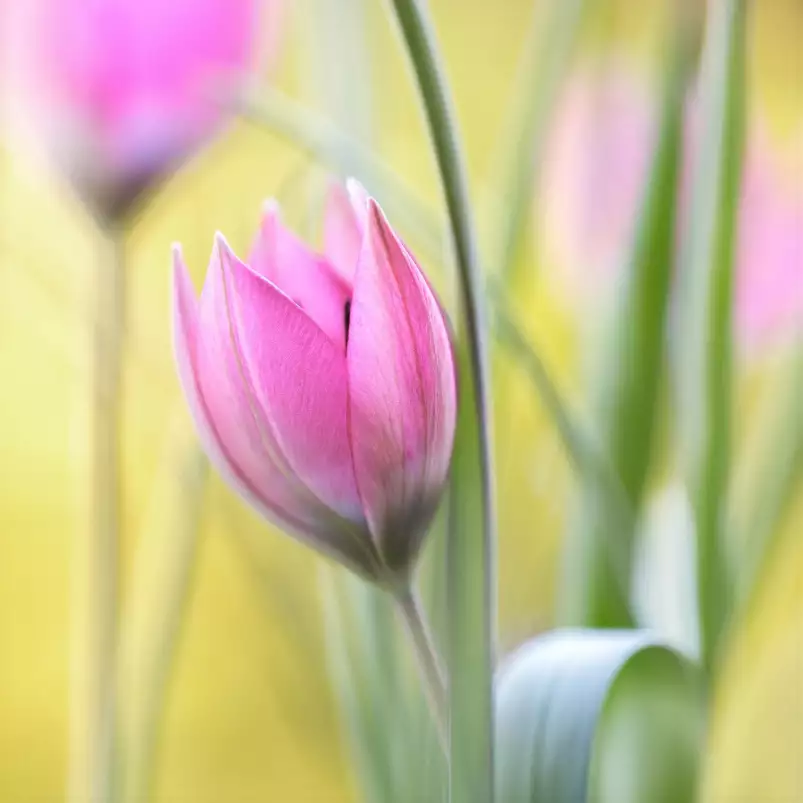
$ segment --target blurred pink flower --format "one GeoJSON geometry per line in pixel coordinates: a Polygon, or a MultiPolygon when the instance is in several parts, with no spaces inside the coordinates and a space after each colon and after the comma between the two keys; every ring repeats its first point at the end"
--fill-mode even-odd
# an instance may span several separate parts
{"type": "Polygon", "coordinates": [[[174,296],[175,349],[181,383],[205,449],[224,477],[260,513],[359,573],[381,583],[396,583],[409,572],[442,493],[451,455],[456,417],[456,376],[447,325],[437,301],[414,258],[394,232],[378,205],[355,183],[348,198],[340,187],[333,191],[325,221],[324,255],[314,253],[282,225],[276,204],[267,204],[248,265],[238,260],[221,235],[217,235],[201,298],[197,301],[179,250],[175,249],[174,296]]]}
{"type": "Polygon", "coordinates": [[[100,210],[115,212],[126,207],[139,192],[177,164],[221,123],[222,114],[216,93],[254,66],[261,29],[268,29],[270,39],[275,38],[279,0],[159,0],[32,0],[16,4],[9,26],[12,81],[36,127],[36,132],[82,194],[100,210]]]}
{"type": "MultiPolygon", "coordinates": [[[[574,290],[596,295],[622,265],[636,219],[656,130],[657,103],[635,74],[619,67],[596,76],[578,76],[570,85],[557,112],[546,159],[542,194],[546,244],[553,260],[570,270],[574,290]]],[[[753,345],[800,326],[803,319],[803,191],[799,182],[788,181],[758,135],[749,136],[744,165],[737,254],[736,323],[742,343],[753,345]]],[[[693,125],[688,125],[682,199],[687,195],[694,155],[693,125]]]]}

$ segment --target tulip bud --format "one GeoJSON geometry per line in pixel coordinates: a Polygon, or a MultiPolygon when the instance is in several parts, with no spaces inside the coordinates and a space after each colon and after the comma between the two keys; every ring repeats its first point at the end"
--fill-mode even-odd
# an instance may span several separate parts
{"type": "MultiPolygon", "coordinates": [[[[215,92],[253,67],[262,5],[256,0],[32,0],[16,4],[8,26],[11,84],[24,107],[22,117],[35,127],[33,133],[95,211],[108,218],[120,217],[141,193],[170,171],[221,124],[223,114],[215,92]]],[[[278,0],[265,0],[266,26],[276,28],[278,0]]]]}
{"type": "Polygon", "coordinates": [[[248,265],[240,261],[218,234],[201,296],[197,301],[179,250],[174,251],[174,319],[176,356],[181,383],[202,442],[212,462],[232,486],[263,515],[311,545],[379,584],[393,586],[407,579],[444,488],[453,444],[456,412],[456,375],[446,319],[418,264],[394,232],[378,205],[354,184],[349,200],[341,193],[333,196],[326,215],[324,255],[313,253],[282,225],[276,204],[267,204],[248,265]]]}

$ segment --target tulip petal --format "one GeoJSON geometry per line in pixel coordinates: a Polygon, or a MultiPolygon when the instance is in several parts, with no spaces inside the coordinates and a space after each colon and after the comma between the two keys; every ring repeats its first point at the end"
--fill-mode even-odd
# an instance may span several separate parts
{"type": "Polygon", "coordinates": [[[324,253],[329,261],[343,278],[351,285],[354,278],[354,274],[362,242],[362,225],[358,218],[349,195],[341,183],[333,182],[329,190],[324,217],[324,253]]]}
{"type": "Polygon", "coordinates": [[[276,440],[293,471],[320,500],[339,515],[363,526],[364,519],[355,479],[347,429],[347,378],[345,354],[297,304],[272,283],[245,266],[224,245],[220,250],[226,284],[231,296],[230,310],[234,334],[242,360],[242,369],[264,416],[269,422],[276,440]]]}
{"type": "Polygon", "coordinates": [[[363,575],[374,576],[378,559],[368,544],[357,542],[348,524],[310,499],[310,495],[294,477],[288,476],[286,466],[280,469],[262,447],[266,435],[253,419],[252,403],[241,390],[233,344],[216,325],[224,323],[211,307],[222,291],[220,258],[216,247],[204,291],[205,297],[199,309],[188,273],[177,248],[174,252],[174,338],[179,377],[204,450],[225,480],[253,507],[266,518],[291,532],[298,538],[363,575]],[[202,384],[207,389],[207,398],[202,392],[202,384]],[[204,374],[208,381],[200,382],[204,374]]]}
{"type": "Polygon", "coordinates": [[[447,328],[440,308],[422,272],[396,236],[376,203],[368,200],[365,236],[356,270],[347,356],[350,397],[350,426],[356,476],[368,523],[388,566],[407,566],[421,542],[446,478],[454,434],[456,411],[455,367],[447,328]]]}
{"type": "Polygon", "coordinates": [[[344,318],[345,305],[351,294],[350,285],[333,268],[326,259],[314,253],[282,224],[276,203],[268,202],[265,206],[261,226],[250,255],[250,264],[257,273],[270,281],[307,313],[335,344],[344,349],[346,336],[344,318]]]}
{"type": "MultiPolygon", "coordinates": [[[[176,361],[180,380],[201,440],[205,450],[220,472],[252,504],[261,509],[265,508],[268,488],[261,487],[257,479],[263,474],[262,467],[254,468],[253,472],[256,482],[252,480],[229,453],[221,440],[201,392],[198,374],[198,333],[199,312],[191,281],[179,249],[174,250],[174,334],[176,361]]],[[[274,511],[295,526],[310,523],[297,520],[295,516],[281,509],[281,505],[273,504],[274,511]]],[[[210,339],[202,336],[202,348],[208,345],[210,339]]],[[[292,493],[288,492],[286,501],[293,502],[292,493]]],[[[263,459],[261,454],[255,459],[263,459]]],[[[243,463],[248,466],[247,458],[243,463]]]]}

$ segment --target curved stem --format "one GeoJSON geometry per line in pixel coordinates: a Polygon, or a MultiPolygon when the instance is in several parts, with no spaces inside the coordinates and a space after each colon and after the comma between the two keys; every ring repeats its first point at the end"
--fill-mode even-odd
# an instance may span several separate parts
{"type": "Polygon", "coordinates": [[[451,471],[450,522],[447,545],[448,649],[450,712],[450,791],[452,803],[492,803],[494,797],[493,776],[493,701],[492,697],[495,607],[495,521],[491,464],[490,401],[486,324],[482,302],[483,286],[475,229],[470,208],[467,173],[456,128],[453,106],[424,0],[393,0],[392,4],[415,73],[444,192],[458,274],[460,306],[456,352],[459,376],[457,430],[451,471]]]}
{"type": "Polygon", "coordinates": [[[95,308],[91,374],[90,522],[86,539],[79,538],[74,563],[73,643],[70,712],[70,762],[69,799],[75,803],[108,803],[113,799],[115,783],[115,743],[116,739],[115,672],[118,624],[120,512],[120,455],[119,444],[121,393],[121,367],[124,336],[125,283],[123,253],[123,231],[110,224],[103,232],[104,240],[93,287],[95,308]]]}
{"type": "Polygon", "coordinates": [[[394,597],[398,611],[405,624],[419,668],[420,674],[430,701],[439,736],[445,751],[448,756],[448,727],[449,723],[448,704],[448,691],[445,676],[425,614],[417,594],[409,587],[405,587],[403,591],[394,597]]]}

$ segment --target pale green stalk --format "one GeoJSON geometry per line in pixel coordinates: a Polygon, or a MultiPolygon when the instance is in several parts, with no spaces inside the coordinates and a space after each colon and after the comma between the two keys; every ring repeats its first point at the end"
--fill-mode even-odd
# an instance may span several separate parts
{"type": "Polygon", "coordinates": [[[449,710],[449,703],[447,685],[433,637],[418,595],[409,585],[395,596],[397,610],[406,627],[418,666],[433,713],[443,747],[448,756],[449,710]]]}
{"type": "Polygon", "coordinates": [[[124,232],[109,222],[102,231],[103,243],[92,288],[94,295],[94,323],[92,344],[89,471],[90,517],[87,533],[78,535],[73,563],[71,670],[70,674],[68,798],[69,803],[111,803],[116,782],[115,749],[117,725],[115,689],[118,620],[121,469],[120,438],[125,300],[124,232]]]}
{"type": "Polygon", "coordinates": [[[167,692],[183,617],[187,607],[198,548],[200,521],[209,464],[187,422],[171,430],[165,456],[155,481],[149,511],[137,545],[136,560],[121,633],[119,683],[121,777],[119,786],[121,803],[141,803],[152,798],[157,752],[167,692]]]}
{"type": "Polygon", "coordinates": [[[713,669],[731,607],[732,590],[724,547],[723,527],[730,461],[733,270],[745,120],[746,0],[713,0],[709,4],[708,24],[702,67],[700,97],[701,134],[692,189],[687,246],[684,254],[678,352],[674,355],[678,378],[681,440],[685,473],[696,518],[698,601],[703,662],[709,672],[713,669]]]}
{"type": "Polygon", "coordinates": [[[629,595],[629,581],[622,587],[621,578],[631,576],[638,510],[641,506],[652,459],[652,446],[655,434],[672,275],[675,262],[675,221],[680,173],[684,106],[688,79],[694,59],[694,28],[685,14],[678,13],[667,52],[660,125],[629,254],[611,318],[607,326],[591,391],[596,430],[602,439],[603,450],[623,488],[631,515],[623,519],[621,502],[596,480],[583,483],[571,516],[566,540],[565,575],[561,590],[561,617],[566,624],[612,628],[631,627],[636,623],[629,595]]]}
{"type": "Polygon", "coordinates": [[[420,0],[393,0],[392,4],[415,73],[442,182],[459,279],[460,306],[456,349],[460,398],[451,480],[447,568],[448,622],[447,626],[450,710],[450,793],[452,803],[491,803],[493,799],[493,711],[492,688],[495,618],[495,524],[491,454],[489,377],[479,255],[470,206],[467,175],[456,129],[454,111],[425,3],[420,0]]]}

